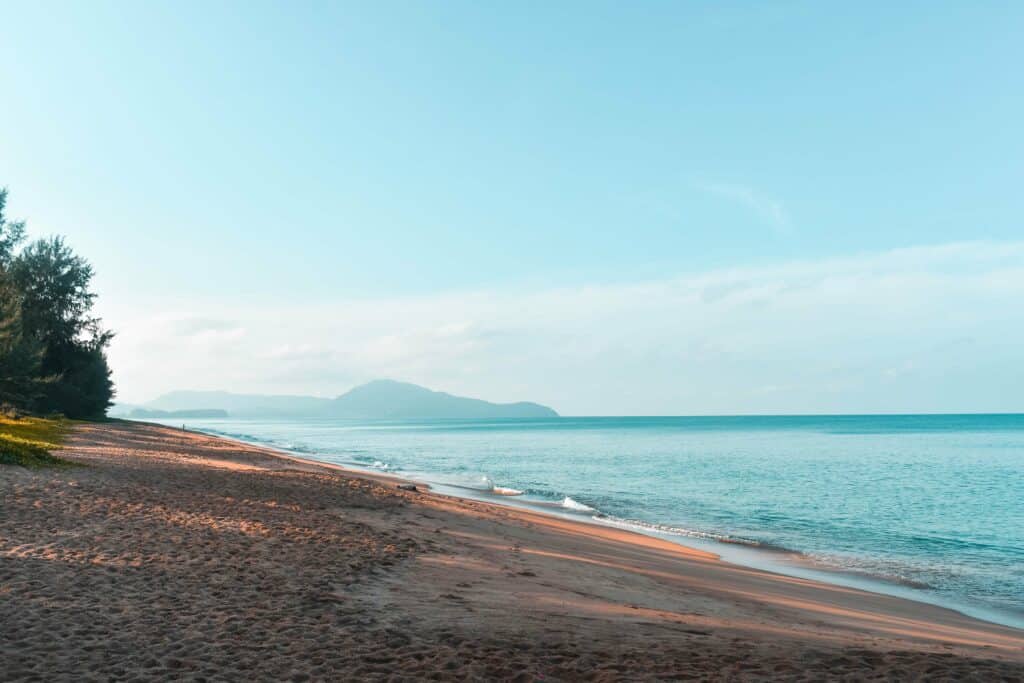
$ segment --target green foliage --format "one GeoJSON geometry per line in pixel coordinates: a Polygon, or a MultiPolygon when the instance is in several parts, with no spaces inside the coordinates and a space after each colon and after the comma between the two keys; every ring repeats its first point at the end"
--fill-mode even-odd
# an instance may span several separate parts
{"type": "Polygon", "coordinates": [[[95,296],[89,288],[93,273],[91,266],[68,247],[60,236],[33,242],[12,260],[10,271],[11,281],[20,293],[24,331],[44,345],[40,369],[43,376],[60,376],[59,381],[50,383],[33,407],[40,412],[60,412],[71,417],[91,418],[103,416],[113,397],[113,386],[104,351],[113,335],[101,329],[99,320],[89,315],[95,296]]]}
{"type": "Polygon", "coordinates": [[[42,398],[35,402],[37,413],[59,413],[72,418],[90,419],[103,417],[112,402],[114,391],[111,374],[102,345],[94,340],[89,343],[62,347],[53,362],[47,369],[63,369],[60,380],[46,385],[42,398]]]}
{"type": "Polygon", "coordinates": [[[11,464],[30,467],[61,465],[70,465],[68,461],[56,457],[50,454],[50,450],[59,448],[62,443],[68,427],[68,421],[61,419],[27,418],[12,418],[0,417],[0,464],[11,464]]]}
{"type": "Polygon", "coordinates": [[[41,339],[49,350],[73,343],[84,335],[95,338],[100,333],[98,319],[88,316],[96,295],[88,289],[93,273],[91,266],[81,257],[74,254],[60,236],[35,241],[22,250],[10,263],[10,279],[21,294],[25,330],[41,339]]]}
{"type": "Polygon", "coordinates": [[[23,221],[6,221],[5,212],[7,197],[7,190],[0,187],[0,269],[6,269],[14,252],[15,248],[23,241],[25,225],[23,221]]]}
{"type": "Polygon", "coordinates": [[[105,351],[113,335],[102,328],[100,320],[90,314],[96,295],[90,290],[93,268],[69,248],[61,237],[36,240],[19,252],[15,250],[24,239],[24,222],[8,222],[3,214],[6,202],[6,190],[0,193],[0,404],[44,414],[58,413],[77,418],[102,418],[112,401],[114,390],[105,351]]]}
{"type": "Polygon", "coordinates": [[[28,405],[41,397],[46,383],[41,372],[43,345],[30,335],[25,335],[21,312],[21,305],[15,289],[9,284],[0,282],[0,396],[8,405],[28,405]]]}

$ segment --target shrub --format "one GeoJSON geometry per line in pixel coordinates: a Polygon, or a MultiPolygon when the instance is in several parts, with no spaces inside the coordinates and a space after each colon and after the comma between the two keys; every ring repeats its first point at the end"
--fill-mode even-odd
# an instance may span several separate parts
{"type": "Polygon", "coordinates": [[[50,451],[60,447],[67,429],[67,421],[41,418],[20,418],[0,417],[0,464],[10,464],[31,467],[70,465],[68,461],[53,456],[50,451]]]}

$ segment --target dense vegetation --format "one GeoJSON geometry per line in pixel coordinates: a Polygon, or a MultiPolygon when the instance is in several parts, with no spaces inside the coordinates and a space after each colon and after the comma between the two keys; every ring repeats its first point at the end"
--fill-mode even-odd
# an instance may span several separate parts
{"type": "Polygon", "coordinates": [[[112,401],[114,390],[105,353],[113,334],[102,328],[100,320],[91,314],[95,295],[90,289],[93,271],[90,265],[67,246],[62,237],[43,238],[25,245],[25,222],[7,220],[5,214],[7,191],[0,189],[0,407],[8,414],[59,414],[74,418],[96,418],[104,416],[112,401]]]}
{"type": "Polygon", "coordinates": [[[26,417],[15,419],[0,416],[0,464],[13,464],[29,467],[65,464],[68,462],[50,455],[49,451],[59,447],[63,440],[67,425],[67,420],[26,417]]]}

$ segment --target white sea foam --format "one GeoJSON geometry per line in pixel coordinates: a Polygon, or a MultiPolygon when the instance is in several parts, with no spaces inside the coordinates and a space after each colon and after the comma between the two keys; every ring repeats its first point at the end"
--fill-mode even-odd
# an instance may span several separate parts
{"type": "Polygon", "coordinates": [[[523,494],[523,491],[511,488],[495,486],[489,491],[494,494],[498,495],[507,496],[518,496],[523,494]]]}
{"type": "Polygon", "coordinates": [[[507,487],[497,486],[491,478],[485,475],[481,477],[484,485],[482,489],[495,495],[510,496],[518,496],[523,494],[523,491],[507,487]]]}
{"type": "Polygon", "coordinates": [[[579,502],[566,495],[561,502],[561,506],[567,509],[580,512],[596,512],[595,508],[579,502]]]}
{"type": "Polygon", "coordinates": [[[454,476],[442,477],[436,479],[435,481],[446,486],[473,491],[487,493],[504,496],[516,496],[523,495],[523,491],[517,489],[506,487],[496,485],[492,479],[486,475],[468,477],[464,475],[461,476],[455,475],[454,476]]]}
{"type": "Polygon", "coordinates": [[[758,543],[725,535],[699,531],[686,528],[634,520],[619,518],[611,515],[594,515],[593,519],[602,523],[621,528],[644,532],[656,532],[670,535],[704,539],[727,543],[756,546],[758,543]]]}

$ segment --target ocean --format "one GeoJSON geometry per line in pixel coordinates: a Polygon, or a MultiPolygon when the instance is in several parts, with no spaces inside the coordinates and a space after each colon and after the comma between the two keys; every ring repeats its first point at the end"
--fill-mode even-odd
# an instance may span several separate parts
{"type": "Polygon", "coordinates": [[[362,469],[390,472],[433,485],[442,492],[541,509],[596,523],[625,527],[719,552],[726,560],[940,604],[992,621],[1024,628],[1024,415],[910,415],[894,416],[661,417],[361,422],[319,419],[267,420],[206,419],[186,421],[191,429],[271,446],[311,458],[362,469]]]}

